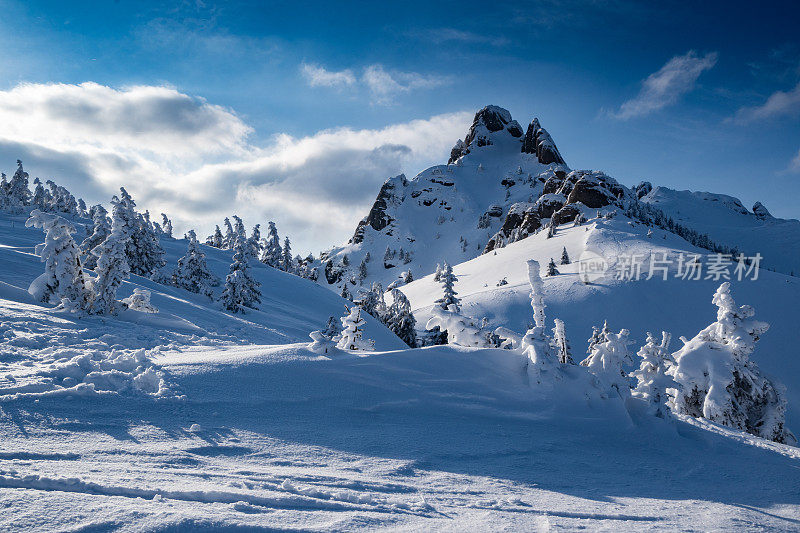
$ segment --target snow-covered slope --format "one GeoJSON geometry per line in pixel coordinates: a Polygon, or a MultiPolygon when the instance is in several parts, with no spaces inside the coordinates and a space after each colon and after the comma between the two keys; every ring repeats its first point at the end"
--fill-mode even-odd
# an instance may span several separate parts
{"type": "Polygon", "coordinates": [[[763,257],[764,266],[784,273],[796,275],[800,274],[800,221],[793,219],[781,219],[773,217],[762,204],[757,203],[755,211],[747,210],[738,199],[727,195],[704,192],[678,191],[664,187],[655,187],[643,197],[642,201],[659,208],[678,222],[708,235],[714,242],[730,247],[735,247],[748,254],[760,253],[763,257]]]}
{"type": "MultiPolygon", "coordinates": [[[[710,301],[721,280],[684,280],[675,278],[680,252],[706,254],[711,253],[694,247],[672,233],[657,229],[647,238],[648,228],[620,215],[612,219],[593,219],[583,226],[574,227],[570,224],[559,228],[551,239],[540,233],[453,267],[459,279],[455,287],[463,301],[462,314],[478,319],[486,316],[491,326],[503,326],[523,334],[532,322],[526,261],[533,258],[545,266],[552,257],[558,262],[565,247],[574,263],[559,266],[560,275],[544,278],[548,316],[565,320],[569,340],[576,358],[583,358],[593,326],[601,326],[606,319],[612,330],[629,329],[637,347],[644,343],[646,331],[657,333],[663,330],[673,333],[673,351],[680,347],[679,335],[690,338],[715,319],[716,309],[710,301]],[[578,260],[586,250],[606,258],[609,264],[609,277],[585,285],[578,276],[578,260]],[[639,282],[613,279],[614,274],[622,271],[624,259],[635,255],[642,259],[642,276],[639,282]],[[666,282],[658,270],[652,280],[647,280],[651,252],[660,260],[665,252],[671,262],[666,282]],[[497,286],[504,277],[508,285],[497,286]]],[[[772,326],[759,342],[753,358],[767,374],[788,386],[789,408],[787,419],[789,427],[800,427],[800,363],[793,355],[800,344],[800,332],[795,326],[800,292],[800,279],[777,273],[761,270],[757,279],[732,280],[732,291],[738,303],[753,305],[757,317],[772,326]]],[[[435,300],[441,296],[442,290],[430,274],[401,288],[410,300],[419,324],[424,326],[435,300]]],[[[733,277],[735,264],[728,271],[733,277]]]]}

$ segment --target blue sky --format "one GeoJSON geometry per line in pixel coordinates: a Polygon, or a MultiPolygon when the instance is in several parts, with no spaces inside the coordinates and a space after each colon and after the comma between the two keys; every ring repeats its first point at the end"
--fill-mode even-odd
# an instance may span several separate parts
{"type": "Polygon", "coordinates": [[[163,2],[129,1],[80,3],[0,0],[0,120],[12,127],[0,127],[0,165],[7,173],[21,156],[33,174],[60,180],[91,201],[103,201],[120,183],[131,187],[141,206],[169,212],[181,223],[207,231],[223,213],[240,212],[249,224],[275,218],[304,252],[345,241],[386,177],[402,171],[412,175],[428,165],[446,160],[451,144],[464,133],[473,112],[487,103],[504,106],[523,124],[538,115],[571,167],[601,169],[630,186],[643,179],[675,188],[721,192],[737,196],[748,206],[760,199],[776,216],[800,218],[800,39],[797,34],[800,7],[789,2],[628,2],[624,1],[444,2],[184,2],[165,7],[163,2]],[[303,212],[306,202],[316,205],[313,217],[303,212]]]}

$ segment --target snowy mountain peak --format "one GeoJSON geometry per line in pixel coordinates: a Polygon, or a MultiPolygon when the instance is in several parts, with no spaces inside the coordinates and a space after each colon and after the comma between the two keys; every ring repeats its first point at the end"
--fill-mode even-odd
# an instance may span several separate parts
{"type": "Polygon", "coordinates": [[[545,158],[549,162],[539,161],[545,164],[553,162],[563,164],[563,160],[548,133],[539,126],[538,118],[534,120],[528,130],[531,140],[526,144],[531,146],[531,150],[526,150],[523,137],[524,131],[520,123],[513,119],[509,111],[498,106],[490,105],[478,111],[464,140],[459,139],[453,148],[448,163],[452,163],[476,148],[493,145],[503,145],[508,146],[513,150],[519,150],[519,143],[524,143],[521,152],[526,153],[538,154],[536,146],[542,144],[540,151],[548,154],[545,158]],[[531,129],[535,122],[536,128],[531,129]]]}

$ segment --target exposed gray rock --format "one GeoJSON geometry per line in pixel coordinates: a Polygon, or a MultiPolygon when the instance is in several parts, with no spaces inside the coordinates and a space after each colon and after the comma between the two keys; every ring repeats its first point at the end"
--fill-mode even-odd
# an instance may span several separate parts
{"type": "Polygon", "coordinates": [[[536,155],[540,163],[545,164],[549,164],[553,163],[560,164],[565,164],[565,162],[548,132],[540,126],[538,118],[534,118],[529,125],[521,147],[522,152],[536,155]]]}

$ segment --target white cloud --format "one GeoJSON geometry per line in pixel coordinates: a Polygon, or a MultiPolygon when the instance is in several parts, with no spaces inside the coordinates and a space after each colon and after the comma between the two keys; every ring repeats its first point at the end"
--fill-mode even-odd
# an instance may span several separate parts
{"type": "Polygon", "coordinates": [[[352,71],[348,69],[340,71],[330,71],[320,66],[313,64],[303,63],[300,68],[301,73],[311,87],[327,87],[340,88],[356,84],[356,78],[352,71]]]}
{"type": "Polygon", "coordinates": [[[650,75],[643,81],[639,94],[634,98],[623,103],[618,112],[610,114],[615,118],[623,120],[646,115],[659,110],[674,103],[683,95],[693,90],[701,73],[712,68],[717,62],[717,52],[709,53],[702,57],[698,57],[694,51],[689,51],[686,55],[673,57],[658,71],[650,75]]]}
{"type": "Polygon", "coordinates": [[[381,183],[387,178],[405,171],[409,175],[445,158],[451,146],[467,130],[473,114],[465,112],[441,115],[375,129],[342,128],[322,131],[304,138],[277,134],[265,145],[256,146],[246,140],[251,129],[230,111],[166,87],[134,87],[120,90],[91,83],[76,85],[23,85],[0,93],[0,166],[10,172],[17,157],[23,160],[30,175],[55,179],[89,202],[107,201],[120,185],[128,188],[142,209],[168,213],[176,219],[177,232],[193,227],[205,235],[224,217],[237,212],[248,225],[275,220],[281,232],[291,236],[299,251],[315,251],[345,241],[374,200],[381,183]]]}
{"type": "Polygon", "coordinates": [[[789,171],[792,172],[800,172],[800,150],[798,150],[798,154],[794,157],[790,163],[789,167],[789,171]]]}
{"type": "Polygon", "coordinates": [[[372,103],[382,105],[392,105],[398,95],[420,89],[428,89],[452,83],[452,78],[448,76],[429,76],[414,72],[406,72],[395,70],[386,70],[382,64],[375,64],[365,67],[360,77],[356,77],[352,70],[331,71],[322,66],[313,64],[303,63],[300,67],[301,74],[310,87],[324,87],[342,89],[346,87],[356,89],[360,88],[364,90],[372,103]]]}
{"type": "Polygon", "coordinates": [[[745,123],[773,118],[781,116],[794,116],[800,114],[800,82],[793,89],[787,92],[778,91],[769,96],[763,105],[758,106],[741,108],[736,112],[735,121],[741,123],[745,123]]]}
{"type": "Polygon", "coordinates": [[[379,63],[365,68],[362,80],[367,87],[375,103],[382,104],[388,104],[392,103],[396,95],[418,89],[432,88],[451,83],[449,76],[427,76],[412,72],[388,71],[379,63]]]}

